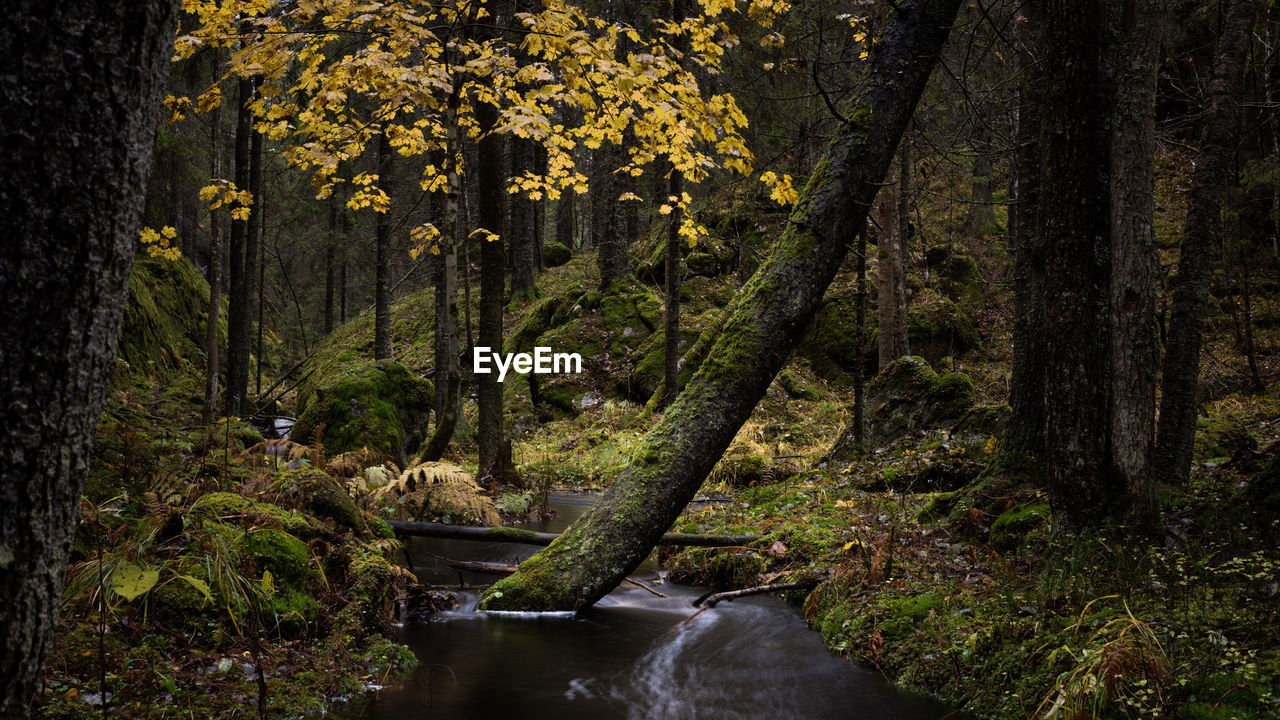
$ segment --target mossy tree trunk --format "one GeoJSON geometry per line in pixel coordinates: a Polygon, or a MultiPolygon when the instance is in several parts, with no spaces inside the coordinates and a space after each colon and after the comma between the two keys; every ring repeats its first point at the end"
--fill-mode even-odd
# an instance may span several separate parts
{"type": "Polygon", "coordinates": [[[0,133],[5,149],[5,170],[0,179],[0,382],[0,573],[0,719],[28,718],[52,638],[92,444],[116,355],[165,78],[170,65],[178,6],[174,1],[70,0],[57,3],[15,0],[6,4],[6,21],[0,28],[0,133]]]}
{"type": "Polygon", "coordinates": [[[860,229],[953,22],[960,0],[905,0],[872,53],[869,76],[836,140],[815,170],[773,254],[737,295],[723,330],[699,370],[633,455],[629,467],[616,479],[598,503],[544,551],[525,562],[517,573],[490,587],[482,602],[487,609],[574,610],[588,607],[606,594],[645,558],[692,497],[777,374],[801,336],[860,229]]]}
{"type": "Polygon", "coordinates": [[[1204,116],[1204,128],[1190,193],[1177,272],[1173,279],[1172,304],[1163,370],[1159,428],[1156,443],[1156,466],[1159,480],[1166,483],[1185,483],[1189,477],[1198,405],[1199,356],[1213,264],[1214,245],[1221,222],[1222,197],[1232,152],[1236,100],[1243,84],[1244,61],[1250,45],[1253,22],[1260,4],[1259,0],[1230,0],[1215,56],[1209,104],[1204,116]]]}

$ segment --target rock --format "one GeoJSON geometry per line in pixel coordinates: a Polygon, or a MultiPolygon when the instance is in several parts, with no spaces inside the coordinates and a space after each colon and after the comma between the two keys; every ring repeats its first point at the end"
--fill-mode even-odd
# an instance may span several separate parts
{"type": "Polygon", "coordinates": [[[561,243],[557,242],[551,242],[544,245],[542,255],[544,266],[548,268],[558,267],[567,264],[572,257],[572,253],[568,247],[561,243]]]}
{"type": "Polygon", "coordinates": [[[922,357],[908,356],[893,362],[873,378],[868,386],[867,401],[867,443],[872,448],[885,447],[907,434],[921,430],[953,425],[967,414],[973,406],[975,394],[971,381],[962,374],[950,373],[938,376],[922,357]]]}
{"type": "Polygon", "coordinates": [[[331,455],[364,449],[387,454],[401,464],[417,449],[424,439],[432,407],[434,390],[430,381],[416,376],[403,366],[392,360],[360,362],[342,366],[337,370],[312,382],[299,397],[300,415],[291,435],[298,442],[314,442],[312,437],[319,426],[324,428],[322,440],[325,452],[331,455]]]}

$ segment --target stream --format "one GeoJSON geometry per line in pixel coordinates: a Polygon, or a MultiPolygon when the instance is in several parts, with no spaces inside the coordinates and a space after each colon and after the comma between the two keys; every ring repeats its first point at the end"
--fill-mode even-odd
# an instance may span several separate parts
{"type": "MultiPolygon", "coordinates": [[[[367,700],[358,701],[338,714],[343,718],[377,720],[439,718],[672,719],[801,718],[809,720],[832,718],[934,720],[955,714],[946,705],[895,688],[878,673],[829,655],[818,633],[808,630],[796,608],[765,594],[722,603],[681,625],[697,611],[690,604],[707,589],[655,582],[660,573],[648,563],[631,576],[671,597],[665,599],[626,582],[582,616],[554,613],[477,613],[477,593],[464,592],[462,607],[397,627],[397,640],[411,648],[422,664],[413,672],[367,700]]],[[[438,557],[515,565],[541,548],[520,544],[413,538],[408,545],[415,573],[423,583],[458,586],[460,573],[438,557]]],[[[595,495],[553,494],[550,503],[554,518],[524,527],[558,533],[596,501],[595,495]]],[[[493,582],[494,576],[462,573],[468,585],[493,582]]]]}

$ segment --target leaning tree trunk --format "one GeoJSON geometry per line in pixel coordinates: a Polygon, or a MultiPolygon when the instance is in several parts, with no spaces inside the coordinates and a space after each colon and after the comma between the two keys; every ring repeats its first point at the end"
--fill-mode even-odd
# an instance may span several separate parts
{"type": "Polygon", "coordinates": [[[1197,412],[1199,357],[1213,262],[1213,246],[1220,224],[1222,197],[1232,150],[1235,104],[1242,86],[1244,62],[1251,40],[1250,32],[1261,0],[1231,0],[1216,53],[1201,145],[1192,182],[1177,272],[1173,280],[1172,303],[1165,357],[1155,464],[1159,481],[1172,484],[1186,482],[1189,477],[1197,412]]]}
{"type": "Polygon", "coordinates": [[[1117,48],[1115,101],[1112,112],[1111,164],[1111,359],[1112,371],[1110,401],[1111,448],[1111,474],[1122,501],[1116,510],[1121,521],[1132,529],[1151,534],[1159,523],[1153,472],[1157,371],[1159,360],[1159,341],[1155,307],[1157,262],[1153,221],[1154,204],[1155,103],[1162,0],[1146,0],[1121,22],[1122,38],[1117,48]]]}
{"type": "Polygon", "coordinates": [[[906,0],[873,52],[868,79],[840,135],[816,169],[775,251],[738,294],[724,328],[701,368],[633,455],[630,466],[615,480],[598,503],[546,550],[526,561],[517,573],[490,587],[482,602],[487,609],[578,610],[597,602],[642,562],[695,493],[775,377],[802,334],[863,223],[956,14],[960,0],[906,0]]]}
{"type": "Polygon", "coordinates": [[[6,21],[0,29],[0,134],[5,150],[5,171],[0,178],[0,344],[0,554],[0,719],[27,718],[53,633],[90,450],[114,363],[151,157],[160,96],[170,60],[178,3],[170,1],[76,0],[54,3],[17,0],[7,5],[6,21]]]}

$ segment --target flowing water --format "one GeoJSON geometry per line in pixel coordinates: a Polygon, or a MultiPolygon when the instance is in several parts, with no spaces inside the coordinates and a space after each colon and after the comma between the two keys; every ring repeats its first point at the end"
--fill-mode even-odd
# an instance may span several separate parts
{"type": "MultiPolygon", "coordinates": [[[[655,582],[660,575],[651,565],[640,568],[632,577],[670,597],[663,598],[626,582],[584,615],[475,612],[475,593],[464,593],[463,609],[436,614],[427,622],[408,623],[398,628],[398,640],[412,648],[422,665],[410,675],[345,713],[343,717],[385,720],[413,718],[484,719],[709,719],[753,718],[935,720],[953,714],[945,705],[895,689],[878,674],[829,655],[817,633],[807,630],[796,608],[769,596],[754,596],[720,604],[697,615],[690,603],[706,589],[655,582]]],[[[414,538],[408,546],[415,572],[424,583],[459,585],[459,573],[440,558],[514,564],[540,549],[527,545],[414,538]]],[[[595,501],[595,495],[555,495],[550,503],[556,518],[527,527],[558,533],[595,501]]],[[[465,573],[461,579],[471,585],[490,582],[494,577],[465,573]]]]}

